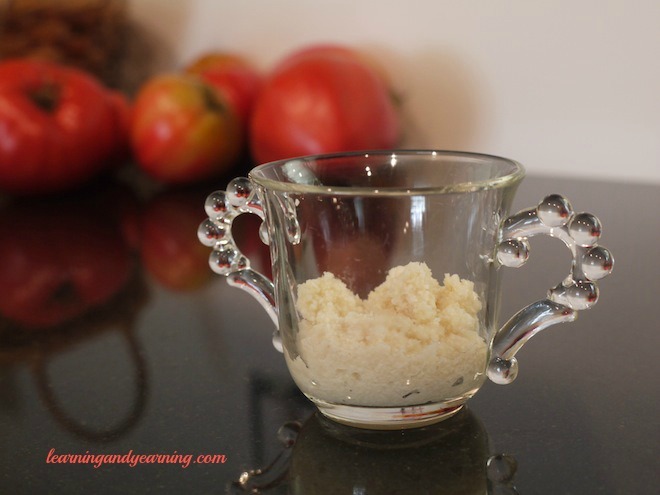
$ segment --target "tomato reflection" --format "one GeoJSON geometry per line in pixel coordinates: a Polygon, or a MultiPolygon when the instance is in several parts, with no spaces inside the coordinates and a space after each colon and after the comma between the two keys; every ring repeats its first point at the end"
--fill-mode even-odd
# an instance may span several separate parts
{"type": "MultiPolygon", "coordinates": [[[[171,291],[190,291],[198,289],[217,277],[210,269],[208,261],[211,250],[200,243],[197,237],[197,228],[206,217],[204,206],[205,199],[214,190],[214,186],[206,184],[192,188],[165,190],[154,196],[145,206],[142,218],[141,246],[140,250],[143,266],[154,281],[171,291]]],[[[251,260],[253,267],[270,277],[270,262],[268,249],[259,238],[258,230],[261,221],[257,216],[245,214],[237,218],[233,226],[232,233],[241,250],[251,260]]]]}
{"type": "Polygon", "coordinates": [[[96,197],[73,197],[14,201],[5,206],[0,213],[0,315],[25,329],[38,330],[61,325],[104,305],[126,285],[134,268],[130,250],[117,218],[107,212],[96,197]]]}

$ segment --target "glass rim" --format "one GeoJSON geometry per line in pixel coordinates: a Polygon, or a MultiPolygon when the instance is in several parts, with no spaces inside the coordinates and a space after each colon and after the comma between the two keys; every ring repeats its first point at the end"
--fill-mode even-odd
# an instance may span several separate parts
{"type": "Polygon", "coordinates": [[[413,196],[423,194],[446,194],[472,192],[509,187],[519,182],[525,177],[525,169],[522,164],[514,160],[495,155],[473,152],[430,149],[403,149],[373,150],[367,150],[309,155],[294,157],[263,163],[253,168],[248,174],[249,179],[265,189],[281,192],[303,193],[328,195],[413,196]],[[390,156],[395,159],[397,155],[409,157],[414,156],[440,156],[478,159],[492,161],[505,162],[514,169],[510,172],[488,180],[466,181],[444,186],[404,187],[397,186],[391,187],[367,187],[337,186],[295,183],[269,179],[262,175],[258,176],[264,169],[278,167],[293,161],[322,161],[343,158],[351,158],[364,155],[369,156],[390,156]]]}

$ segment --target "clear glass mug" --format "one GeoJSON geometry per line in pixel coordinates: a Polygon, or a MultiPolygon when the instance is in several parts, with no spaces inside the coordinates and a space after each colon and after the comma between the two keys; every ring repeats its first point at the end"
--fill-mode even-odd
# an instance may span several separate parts
{"type": "Polygon", "coordinates": [[[588,213],[575,213],[564,197],[550,194],[536,206],[509,217],[509,206],[525,171],[520,164],[505,158],[461,152],[392,150],[312,156],[278,161],[258,166],[247,177],[232,180],[225,191],[213,192],[204,205],[209,218],[199,226],[200,242],[212,248],[210,267],[227,278],[230,285],[246,290],[259,300],[276,324],[274,343],[283,353],[294,382],[325,416],[342,423],[366,428],[393,429],[423,426],[453,415],[478,390],[487,377],[499,384],[511,383],[517,375],[516,353],[532,335],[551,325],[574,320],[578,311],[593,307],[599,295],[595,281],[612,272],[612,253],[597,244],[602,230],[598,218],[588,213]],[[543,233],[561,239],[574,255],[569,274],[542,299],[521,310],[500,328],[497,324],[501,266],[519,267],[528,259],[528,237],[543,233]],[[260,238],[270,246],[273,281],[254,270],[234,242],[231,231],[232,221],[243,212],[261,216],[260,238]]]}

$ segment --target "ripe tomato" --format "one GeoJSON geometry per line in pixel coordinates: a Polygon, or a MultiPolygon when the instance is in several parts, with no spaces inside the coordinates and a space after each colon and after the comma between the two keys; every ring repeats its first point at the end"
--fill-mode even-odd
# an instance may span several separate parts
{"type": "Polygon", "coordinates": [[[32,193],[56,191],[78,185],[99,172],[113,156],[114,147],[121,138],[121,131],[117,126],[115,106],[109,101],[106,89],[93,77],[79,70],[42,61],[28,60],[12,60],[0,63],[0,189],[13,193],[32,193]]]}
{"type": "Polygon", "coordinates": [[[253,157],[259,163],[290,157],[311,154],[367,149],[391,148],[397,145],[400,129],[398,116],[386,84],[377,71],[356,53],[347,48],[331,45],[323,45],[315,48],[308,48],[285,59],[265,82],[255,105],[251,123],[251,149],[253,157]]]}
{"type": "Polygon", "coordinates": [[[237,118],[227,102],[222,96],[197,76],[186,74],[158,75],[147,82],[140,90],[133,105],[130,135],[133,152],[140,167],[155,179],[168,183],[189,183],[219,175],[235,164],[242,145],[240,128],[237,118]]]}

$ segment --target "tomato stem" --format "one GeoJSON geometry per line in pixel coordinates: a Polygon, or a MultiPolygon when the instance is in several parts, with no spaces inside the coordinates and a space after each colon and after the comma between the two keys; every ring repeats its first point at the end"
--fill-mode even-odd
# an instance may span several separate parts
{"type": "Polygon", "coordinates": [[[59,86],[54,84],[47,84],[33,91],[29,95],[35,105],[47,112],[51,113],[58,107],[61,90],[59,86]]]}
{"type": "Polygon", "coordinates": [[[225,106],[220,99],[214,89],[203,85],[203,93],[202,91],[205,106],[210,110],[222,114],[226,112],[225,106]]]}
{"type": "Polygon", "coordinates": [[[72,304],[77,302],[80,298],[77,291],[75,286],[71,281],[67,280],[57,287],[55,291],[51,295],[49,299],[51,303],[61,306],[68,306],[72,304]]]}

